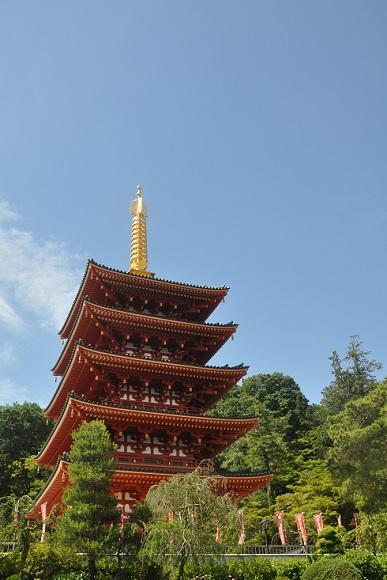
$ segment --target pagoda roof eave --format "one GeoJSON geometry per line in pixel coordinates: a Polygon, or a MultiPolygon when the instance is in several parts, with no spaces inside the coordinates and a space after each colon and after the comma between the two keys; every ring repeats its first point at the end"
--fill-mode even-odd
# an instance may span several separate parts
{"type": "Polygon", "coordinates": [[[117,354],[98,350],[78,344],[74,348],[73,353],[65,372],[45,412],[46,417],[57,418],[68,393],[76,388],[74,383],[71,387],[71,375],[80,370],[80,365],[94,364],[119,370],[131,370],[136,373],[146,373],[158,376],[183,377],[192,380],[196,379],[226,381],[234,384],[246,374],[248,367],[243,365],[232,367],[203,366],[185,363],[166,362],[117,354]]]}
{"type": "Polygon", "coordinates": [[[179,296],[205,299],[206,298],[218,298],[217,303],[214,307],[224,298],[230,288],[226,286],[212,287],[188,284],[157,278],[153,278],[133,273],[111,268],[89,259],[85,271],[81,284],[65,321],[59,333],[60,338],[67,338],[80,305],[80,301],[85,294],[84,293],[89,274],[93,269],[106,277],[113,276],[121,278],[124,283],[139,284],[145,288],[172,293],[179,296]]]}
{"type": "Polygon", "coordinates": [[[79,328],[85,324],[85,318],[89,318],[90,315],[102,318],[114,322],[118,322],[130,324],[131,322],[139,328],[160,330],[168,333],[185,334],[200,336],[217,337],[221,339],[218,348],[236,331],[238,325],[233,323],[223,324],[198,323],[171,319],[158,316],[137,313],[99,305],[88,297],[83,297],[79,311],[72,328],[68,339],[59,357],[52,370],[54,375],[63,374],[57,370],[62,368],[61,362],[68,357],[74,345],[79,328]]]}
{"type": "MultiPolygon", "coordinates": [[[[152,429],[158,428],[173,429],[184,431],[193,430],[204,433],[221,431],[236,439],[243,435],[255,427],[260,419],[256,418],[235,418],[237,419],[177,414],[154,411],[145,411],[137,409],[129,409],[118,406],[113,406],[81,400],[70,395],[58,420],[36,460],[39,465],[51,466],[55,464],[56,459],[60,454],[69,450],[71,441],[71,433],[85,420],[101,419],[108,424],[120,425],[124,431],[127,427],[146,427],[152,429]]],[[[229,440],[225,439],[225,448],[230,444],[229,440]]]]}
{"type": "MultiPolygon", "coordinates": [[[[41,505],[47,502],[47,513],[50,514],[53,507],[61,503],[64,489],[69,480],[68,468],[69,462],[62,459],[59,459],[54,470],[35,500],[35,505],[27,515],[28,518],[42,521],[41,505]]],[[[216,485],[217,491],[220,489],[225,493],[232,493],[240,497],[242,497],[250,494],[271,482],[273,477],[271,474],[259,474],[243,475],[231,473],[225,476],[215,474],[211,476],[211,480],[219,481],[222,485],[216,485]]],[[[133,486],[138,485],[145,486],[147,491],[152,485],[156,485],[162,481],[171,477],[172,473],[167,473],[147,471],[123,470],[114,470],[112,481],[112,492],[114,492],[124,485],[133,486]]],[[[203,480],[209,476],[202,476],[203,480]]]]}

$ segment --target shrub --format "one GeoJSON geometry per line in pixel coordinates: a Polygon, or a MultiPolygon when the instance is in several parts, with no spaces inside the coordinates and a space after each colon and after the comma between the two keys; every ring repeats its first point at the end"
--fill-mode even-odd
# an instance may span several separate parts
{"type": "Polygon", "coordinates": [[[300,580],[302,577],[302,575],[309,563],[307,559],[305,558],[301,560],[289,560],[282,562],[276,563],[275,567],[277,571],[277,580],[282,577],[287,579],[294,580],[300,580]]]}
{"type": "Polygon", "coordinates": [[[78,572],[82,570],[82,559],[69,549],[55,548],[46,544],[34,544],[30,550],[26,562],[24,570],[27,575],[40,580],[51,580],[55,577],[63,573],[78,572]]]}
{"type": "Polygon", "coordinates": [[[130,560],[126,560],[120,565],[117,559],[113,557],[100,559],[97,564],[98,578],[100,580],[129,580],[163,580],[165,577],[160,566],[150,561],[141,561],[133,556],[130,560]]]}
{"type": "Polygon", "coordinates": [[[308,566],[302,576],[302,580],[362,580],[362,576],[358,569],[349,562],[342,559],[337,559],[323,558],[308,566]]]}
{"type": "Polygon", "coordinates": [[[331,526],[326,526],[318,535],[316,543],[316,552],[320,554],[337,553],[341,553],[343,550],[341,541],[339,536],[338,529],[331,526]]]}
{"type": "Polygon", "coordinates": [[[88,578],[88,574],[85,572],[68,572],[70,573],[65,573],[55,576],[53,580],[85,580],[88,578]]]}
{"type": "Polygon", "coordinates": [[[227,570],[229,574],[239,580],[274,580],[276,577],[276,571],[270,561],[266,559],[250,558],[246,560],[238,560],[230,561],[227,566],[227,570]]]}
{"type": "Polygon", "coordinates": [[[382,567],[383,571],[385,576],[383,577],[387,578],[387,556],[379,556],[378,559],[378,561],[382,567]]]}
{"type": "Polygon", "coordinates": [[[12,575],[17,573],[19,569],[20,557],[20,553],[16,552],[13,552],[5,554],[0,554],[0,578],[7,578],[12,575]]]}
{"type": "Polygon", "coordinates": [[[370,552],[366,550],[349,550],[343,555],[344,559],[350,561],[361,573],[364,580],[383,580],[384,576],[384,572],[382,563],[378,561],[377,557],[370,552]]]}

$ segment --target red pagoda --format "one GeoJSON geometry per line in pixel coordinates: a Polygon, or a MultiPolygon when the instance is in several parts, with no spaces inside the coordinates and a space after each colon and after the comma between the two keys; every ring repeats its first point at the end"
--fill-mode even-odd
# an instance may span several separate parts
{"type": "MultiPolygon", "coordinates": [[[[37,463],[53,470],[29,515],[36,519],[45,519],[54,507],[60,505],[63,491],[68,481],[68,453],[72,441],[71,434],[82,422],[97,419],[104,421],[116,445],[117,468],[112,477],[112,491],[125,515],[132,511],[137,501],[143,501],[150,487],[176,473],[185,473],[196,469],[203,460],[209,460],[257,425],[258,418],[227,419],[204,416],[205,412],[246,374],[247,366],[217,367],[206,364],[236,330],[236,324],[210,324],[205,321],[227,294],[228,288],[189,285],[155,278],[148,270],[146,223],[147,211],[139,186],[136,200],[131,204],[132,226],[131,263],[129,272],[118,271],[89,261],[80,288],[60,334],[65,343],[63,350],[53,369],[53,374],[62,378],[45,412],[46,417],[56,420],[55,427],[37,458],[37,463]]],[[[268,483],[272,477],[266,474],[246,475],[231,474],[219,476],[220,488],[239,496],[247,495],[268,483]]]]}

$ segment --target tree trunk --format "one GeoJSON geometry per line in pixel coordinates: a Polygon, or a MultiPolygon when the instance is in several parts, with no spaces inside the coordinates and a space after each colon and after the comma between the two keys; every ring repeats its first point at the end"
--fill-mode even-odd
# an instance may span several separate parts
{"type": "Polygon", "coordinates": [[[179,567],[177,580],[180,580],[184,578],[184,574],[185,562],[186,562],[185,558],[181,560],[180,563],[179,567]]]}
{"type": "Polygon", "coordinates": [[[89,556],[88,561],[88,570],[89,580],[95,580],[97,573],[96,565],[96,561],[95,556],[89,556]]]}

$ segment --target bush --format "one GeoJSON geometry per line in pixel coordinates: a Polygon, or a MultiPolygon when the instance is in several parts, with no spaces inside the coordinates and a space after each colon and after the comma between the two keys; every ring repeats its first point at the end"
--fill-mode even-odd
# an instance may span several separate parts
{"type": "Polygon", "coordinates": [[[316,543],[316,552],[320,554],[339,553],[343,551],[342,543],[338,534],[338,529],[331,526],[326,526],[318,535],[316,543]]]}
{"type": "Polygon", "coordinates": [[[250,558],[246,560],[238,560],[230,561],[227,566],[227,570],[230,575],[238,580],[274,580],[277,575],[276,571],[270,561],[266,559],[250,558]]]}
{"type": "MultiPolygon", "coordinates": [[[[208,561],[197,566],[192,562],[187,563],[185,570],[185,577],[194,580],[230,580],[231,577],[234,580],[277,580],[276,571],[269,560],[265,559],[250,558],[246,560],[236,559],[223,563],[217,560],[208,561]]],[[[177,577],[177,570],[172,577],[175,580],[177,577]]],[[[153,576],[148,579],[153,580],[153,576]]]]}
{"type": "Polygon", "coordinates": [[[85,580],[88,578],[88,574],[85,572],[68,572],[70,573],[65,573],[55,576],[53,580],[85,580]]]}
{"type": "Polygon", "coordinates": [[[97,562],[98,580],[161,580],[165,578],[161,568],[159,565],[149,561],[142,562],[133,556],[130,561],[126,560],[120,565],[118,561],[115,557],[103,558],[97,562]]]}
{"type": "Polygon", "coordinates": [[[10,552],[12,553],[0,554],[0,578],[2,579],[18,573],[20,561],[20,553],[16,552],[10,552]]]}
{"type": "Polygon", "coordinates": [[[387,556],[379,556],[378,559],[378,561],[382,567],[384,575],[384,578],[387,578],[387,556]]]}
{"type": "Polygon", "coordinates": [[[79,573],[82,569],[82,559],[69,549],[55,548],[46,544],[36,544],[31,547],[28,555],[24,569],[27,576],[41,580],[51,580],[57,576],[71,572],[75,572],[79,573]]]}
{"type": "Polygon", "coordinates": [[[337,559],[323,558],[308,566],[302,576],[302,580],[362,580],[362,576],[358,569],[349,562],[342,559],[337,559]]]}
{"type": "Polygon", "coordinates": [[[279,562],[274,565],[277,571],[277,580],[280,578],[284,578],[292,580],[301,580],[302,575],[309,563],[307,559],[305,558],[301,560],[288,560],[284,562],[279,562]]]}
{"type": "Polygon", "coordinates": [[[382,563],[378,561],[377,557],[370,552],[366,550],[349,550],[343,555],[344,559],[351,562],[361,573],[364,580],[383,580],[384,576],[384,572],[382,563]]]}

